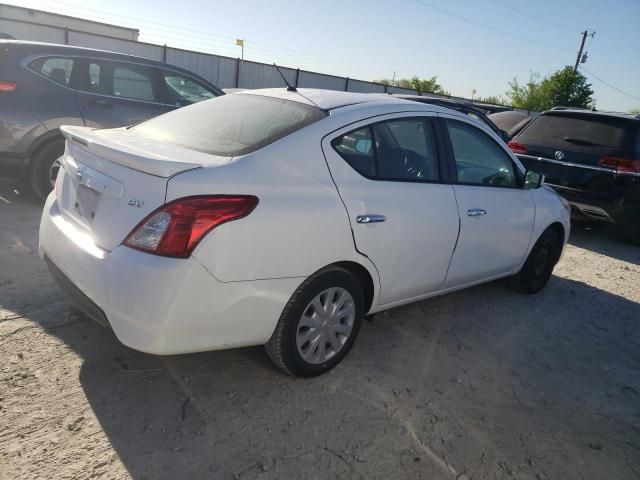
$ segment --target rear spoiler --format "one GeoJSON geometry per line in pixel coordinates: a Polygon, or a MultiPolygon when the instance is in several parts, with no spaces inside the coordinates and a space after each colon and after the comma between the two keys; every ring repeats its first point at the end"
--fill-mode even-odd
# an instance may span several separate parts
{"type": "Polygon", "coordinates": [[[62,126],[60,130],[68,142],[92,153],[99,157],[144,173],[167,178],[184,171],[204,167],[202,163],[178,161],[160,154],[161,148],[154,148],[154,142],[137,136],[124,129],[93,129],[88,127],[62,126]]]}

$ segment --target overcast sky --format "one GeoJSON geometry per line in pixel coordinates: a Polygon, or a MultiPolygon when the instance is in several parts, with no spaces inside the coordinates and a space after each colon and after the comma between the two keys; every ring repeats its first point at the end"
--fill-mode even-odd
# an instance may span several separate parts
{"type": "Polygon", "coordinates": [[[245,58],[367,80],[392,77],[395,70],[396,78],[437,75],[440,83],[455,95],[470,97],[474,88],[480,96],[504,94],[511,79],[527,80],[531,71],[546,75],[561,67],[574,64],[583,30],[596,31],[596,37],[587,39],[588,62],[583,66],[592,74],[624,93],[604,84],[583,70],[592,83],[598,108],[623,111],[640,107],[640,0],[418,0],[337,0],[309,1],[278,0],[208,1],[186,0],[166,2],[161,0],[2,0],[8,3],[135,27],[141,31],[140,40],[236,56],[240,53],[234,38],[245,38],[245,58]]]}

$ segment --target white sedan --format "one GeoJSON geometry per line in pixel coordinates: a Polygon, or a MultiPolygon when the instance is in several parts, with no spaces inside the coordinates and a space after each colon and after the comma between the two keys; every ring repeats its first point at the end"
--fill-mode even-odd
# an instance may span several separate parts
{"type": "Polygon", "coordinates": [[[46,201],[40,228],[40,252],[58,283],[90,317],[112,328],[121,343],[152,354],[176,354],[264,344],[271,359],[286,372],[302,376],[320,375],[341,361],[354,343],[365,315],[503,277],[522,292],[535,293],[545,286],[569,236],[569,208],[565,201],[542,184],[541,176],[525,169],[497,136],[469,117],[444,108],[378,95],[312,90],[269,89],[235,93],[183,108],[128,128],[104,130],[65,126],[66,149],[56,187],[46,201]]]}

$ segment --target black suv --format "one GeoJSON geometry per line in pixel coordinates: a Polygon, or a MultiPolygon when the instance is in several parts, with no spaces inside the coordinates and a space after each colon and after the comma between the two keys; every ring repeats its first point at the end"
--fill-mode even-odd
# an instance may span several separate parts
{"type": "Polygon", "coordinates": [[[508,144],[527,168],[545,174],[547,183],[554,187],[572,206],[574,218],[602,221],[621,225],[626,239],[634,243],[640,242],[640,116],[630,114],[573,109],[563,107],[541,113],[508,144]]]}
{"type": "Polygon", "coordinates": [[[0,40],[0,175],[14,177],[30,183],[37,194],[44,198],[51,189],[57,173],[57,160],[64,152],[64,140],[58,128],[62,125],[72,125],[96,127],[118,127],[134,124],[176,108],[224,94],[221,90],[201,77],[184,69],[144,58],[104,51],[61,45],[22,41],[0,40]]]}

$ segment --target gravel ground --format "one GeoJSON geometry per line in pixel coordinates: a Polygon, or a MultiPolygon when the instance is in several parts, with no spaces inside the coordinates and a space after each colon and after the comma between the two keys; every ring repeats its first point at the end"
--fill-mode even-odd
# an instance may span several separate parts
{"type": "Polygon", "coordinates": [[[520,296],[500,281],[396,309],[365,323],[353,350],[343,364],[321,378],[303,380],[287,377],[273,367],[261,347],[172,357],[155,357],[133,351],[120,344],[112,334],[79,314],[54,286],[36,251],[40,203],[13,194],[13,185],[0,184],[0,479],[90,478],[183,479],[208,478],[252,479],[305,478],[377,479],[400,478],[449,479],[640,479],[640,248],[621,244],[608,231],[577,228],[546,290],[535,296],[520,296]]]}

